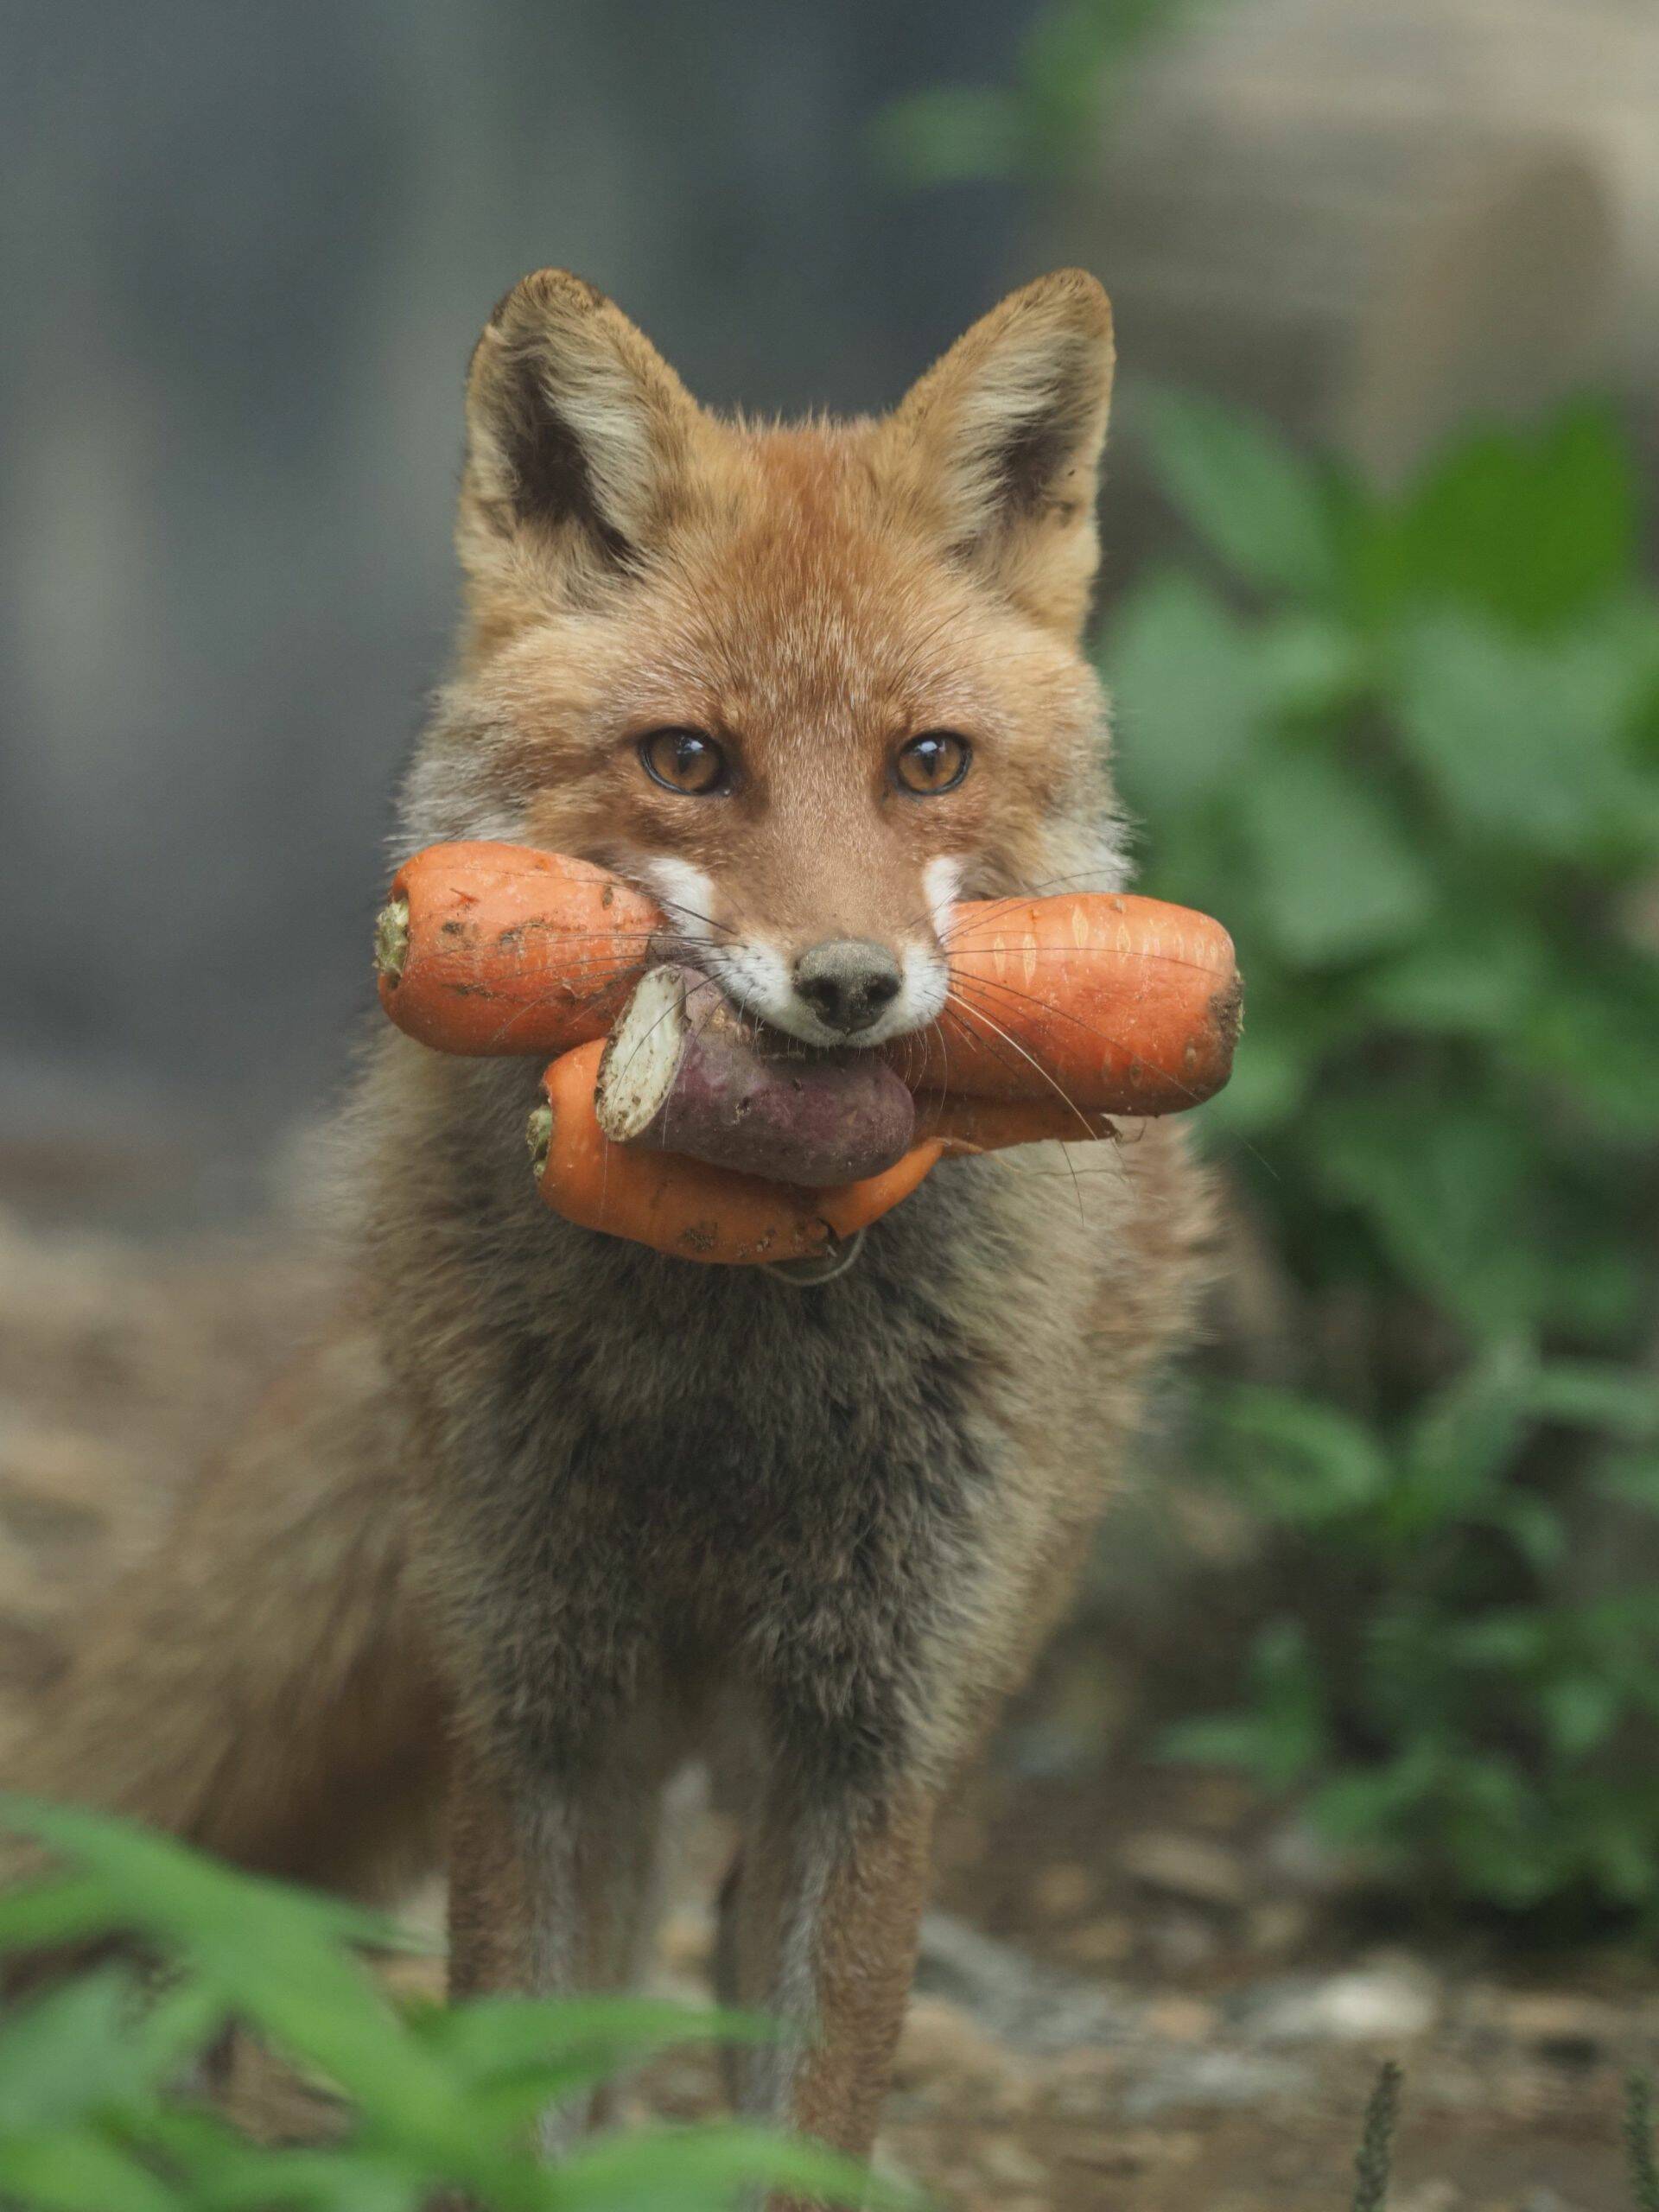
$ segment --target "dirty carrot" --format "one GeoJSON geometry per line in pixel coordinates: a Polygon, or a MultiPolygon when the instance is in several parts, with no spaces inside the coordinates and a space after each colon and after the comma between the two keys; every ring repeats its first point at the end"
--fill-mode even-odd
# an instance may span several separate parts
{"type": "Polygon", "coordinates": [[[1230,938],[1219,924],[1195,911],[1128,894],[1066,895],[963,903],[956,908],[947,935],[950,995],[934,1035],[896,1040],[890,1057],[912,1087],[939,1086],[950,1093],[1011,1102],[1047,1100],[1080,1111],[1152,1116],[1183,1110],[1213,1095],[1227,1081],[1240,1023],[1241,988],[1230,938]]]}
{"type": "Polygon", "coordinates": [[[613,1142],[604,1135],[594,1103],[604,1046],[596,1040],[563,1055],[548,1068],[543,1078],[543,1103],[531,1114],[529,1133],[532,1172],[544,1202],[579,1226],[641,1243],[663,1254],[716,1264],[741,1265],[815,1256],[881,1217],[918,1186],[941,1155],[938,1141],[918,1142],[884,1173],[833,1189],[803,1188],[713,1166],[681,1156],[613,1142]]]}
{"type": "Polygon", "coordinates": [[[1042,1141],[1073,1142],[1116,1139],[1116,1127],[1103,1112],[1084,1112],[1054,1096],[1039,1100],[999,1101],[950,1093],[922,1097],[918,1101],[916,1133],[918,1139],[938,1139],[946,1156],[966,1155],[1042,1141]]]}
{"type": "MultiPolygon", "coordinates": [[[[882,1048],[908,1087],[1007,1102],[1051,1100],[1085,1114],[1165,1115],[1199,1103],[1225,1084],[1239,1029],[1241,989],[1230,938],[1218,923],[1193,911],[1128,894],[1067,894],[964,902],[954,909],[945,936],[950,996],[935,1027],[882,1048]]],[[[467,1053],[556,1052],[606,1034],[639,977],[663,955],[672,935],[652,901],[595,867],[507,845],[472,844],[431,847],[401,869],[377,937],[382,1001],[398,1026],[437,1048],[467,1053]]]]}
{"type": "Polygon", "coordinates": [[[472,841],[429,846],[399,868],[376,925],[375,962],[381,1004],[398,1027],[420,1041],[444,1051],[474,1055],[550,1052],[604,1036],[650,959],[650,939],[664,918],[653,903],[607,871],[582,861],[503,842],[472,841]]]}

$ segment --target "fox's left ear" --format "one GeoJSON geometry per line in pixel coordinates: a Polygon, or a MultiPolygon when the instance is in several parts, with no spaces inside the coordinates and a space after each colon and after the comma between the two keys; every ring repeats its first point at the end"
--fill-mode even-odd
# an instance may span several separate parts
{"type": "Polygon", "coordinates": [[[889,478],[944,537],[953,553],[986,572],[1033,618],[1076,635],[1083,626],[1098,556],[1095,506],[1115,360],[1109,302],[1097,281],[1083,270],[1065,269],[1014,292],[971,328],[917,384],[882,429],[889,478]]]}
{"type": "Polygon", "coordinates": [[[460,556],[484,607],[502,619],[528,575],[577,591],[627,573],[659,531],[681,486],[699,411],[675,374],[639,329],[598,289],[564,270],[544,268],[523,279],[497,306],[474,349],[467,378],[467,453],[458,523],[460,556]]]}

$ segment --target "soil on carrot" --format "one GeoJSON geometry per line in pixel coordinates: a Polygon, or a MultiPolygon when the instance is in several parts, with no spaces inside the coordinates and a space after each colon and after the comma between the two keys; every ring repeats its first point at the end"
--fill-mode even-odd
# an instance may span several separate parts
{"type": "MultiPolygon", "coordinates": [[[[1659,2058],[1659,1972],[1651,1952],[1628,1943],[1567,1954],[1522,1949],[1491,1930],[1382,1907],[1294,1819],[1228,1778],[1160,1765],[1143,1751],[1155,1638],[1116,1638],[1101,1602],[1063,1637],[944,1824],[937,1893],[880,2154],[964,2212],[1326,2212],[1349,2202],[1363,2105],[1385,2058],[1407,2070],[1390,2212],[1609,2212],[1632,2201],[1619,2143],[1623,2076],[1659,2058]]],[[[123,1237],[6,1210],[0,1158],[0,1726],[56,1672],[69,1623],[111,1559],[130,1555],[315,1306],[317,1283],[277,1236],[123,1237]]],[[[664,1987],[705,1992],[712,1885],[729,1840],[715,1814],[702,1814],[675,1886],[658,1961],[664,1987]]],[[[248,2051],[235,2069],[238,2108],[264,2133],[294,2135],[327,2123],[315,2104],[248,2051]]],[[[711,2109],[714,2086],[702,2061],[672,2058],[652,2069],[634,2106],[678,2115],[711,2109]]],[[[398,1974],[434,1980],[436,1960],[400,1963],[398,1974]]]]}

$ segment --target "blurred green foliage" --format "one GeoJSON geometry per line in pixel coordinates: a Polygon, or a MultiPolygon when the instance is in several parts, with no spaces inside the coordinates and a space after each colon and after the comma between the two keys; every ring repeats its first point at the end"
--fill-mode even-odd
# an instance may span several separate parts
{"type": "Polygon", "coordinates": [[[994,180],[1053,181],[1076,171],[1132,61],[1147,43],[1201,3],[1201,0],[1054,0],[1038,12],[1022,41],[1011,81],[1005,85],[943,83],[890,104],[874,121],[874,148],[877,162],[898,181],[917,187],[994,180]]]}
{"type": "Polygon", "coordinates": [[[1259,1635],[1245,1707],[1177,1732],[1184,1755],[1241,1763],[1421,1886],[1513,1910],[1659,1909],[1659,603],[1642,573],[1633,461],[1610,413],[1580,404],[1533,430],[1469,434],[1393,498],[1210,402],[1164,395],[1142,412],[1158,474],[1204,557],[1146,576],[1115,609],[1106,645],[1123,789],[1147,829],[1147,887],[1217,912],[1236,932],[1247,983],[1247,1028],[1233,1084],[1205,1117],[1241,1203],[1273,1252],[1289,1319],[1267,1364],[1220,1391],[1213,1460],[1277,1534],[1288,1599],[1259,1635]]]}
{"type": "Polygon", "coordinates": [[[724,2212],[754,2183],[795,2186],[838,2202],[912,2203],[823,2150],[730,2123],[597,2135],[551,2171],[531,2153],[528,2131],[549,2102],[580,2095],[654,2051],[693,2042],[756,2040],[754,2022],[640,1999],[602,1998],[552,2003],[509,1999],[397,2006],[356,1955],[357,1945],[396,1943],[393,1931],[351,1907],[238,1872],[156,1835],[84,1813],[0,1800],[0,1822],[48,1846],[61,1871],[0,1897],[0,1952],[115,1936],[136,1939],[172,1970],[159,1990],[130,1963],[94,1966],[0,2016],[0,2200],[31,2212],[423,2212],[435,2188],[458,2188],[493,2212],[724,2212]],[[321,2147],[267,2145],[248,2140],[188,2088],[190,2069],[232,2021],[245,2024],[341,2101],[338,2139],[321,2147]]]}

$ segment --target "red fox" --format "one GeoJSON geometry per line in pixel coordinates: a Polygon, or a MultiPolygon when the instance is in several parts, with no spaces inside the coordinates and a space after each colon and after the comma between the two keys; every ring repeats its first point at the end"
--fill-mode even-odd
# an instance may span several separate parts
{"type": "MultiPolygon", "coordinates": [[[[376,1036],[338,1139],[348,1225],[337,1316],[232,1451],[191,1491],[166,1544],[92,1608],[73,1664],[3,1765],[9,1784],[114,1808],[266,1871],[364,1891],[447,1859],[454,1993],[605,1988],[626,1982],[648,1935],[662,1794],[677,1768],[741,1743],[746,1837],[721,1899],[721,1994],[779,2014],[798,2032],[740,2070],[743,2107],[861,2156],[870,2150],[912,1976],[936,1808],[1058,1614],[1133,1440],[1151,1371],[1187,1327],[1210,1231],[1206,1193],[1176,1129],[1157,1122],[1075,1177],[1053,1148],[948,1164],[868,1235],[854,1265],[814,1285],[670,1259],[554,1219],[532,1189],[523,1140],[537,1065],[442,1058],[386,1028],[376,1036]]],[[[466,604],[458,664],[406,779],[397,842],[505,838],[600,861],[657,898],[695,964],[747,1013],[812,1044],[871,1045],[938,1023],[946,1007],[941,931],[954,899],[1124,880],[1100,690],[1080,643],[1096,565],[1096,490],[1114,359],[1108,300],[1089,275],[1063,270],[1017,291],[973,327],[887,417],[774,428],[709,415],[614,304],[572,275],[538,271],[500,302],[472,357],[458,537],[466,604]]]]}

